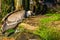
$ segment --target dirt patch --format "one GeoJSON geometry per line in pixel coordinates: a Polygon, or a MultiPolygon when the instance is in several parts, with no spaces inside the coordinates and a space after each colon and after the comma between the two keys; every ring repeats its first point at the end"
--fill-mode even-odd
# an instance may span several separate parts
{"type": "Polygon", "coordinates": [[[56,25],[60,25],[60,21],[54,21],[55,26],[56,25]]]}
{"type": "Polygon", "coordinates": [[[21,33],[21,34],[17,36],[16,40],[34,40],[32,39],[36,40],[40,40],[40,37],[37,35],[35,35],[31,33],[27,32],[25,32],[21,33]]]}
{"type": "Polygon", "coordinates": [[[53,28],[57,28],[55,29],[60,30],[60,20],[58,21],[54,21],[50,22],[47,24],[45,26],[53,28]]]}
{"type": "Polygon", "coordinates": [[[52,25],[55,25],[53,26],[59,30],[60,30],[60,20],[58,21],[54,21],[52,25]]]}
{"type": "Polygon", "coordinates": [[[35,26],[39,25],[39,20],[42,18],[48,17],[44,15],[37,15],[39,16],[34,16],[27,18],[22,22],[25,23],[26,23],[30,25],[35,26]]]}
{"type": "Polygon", "coordinates": [[[15,39],[11,37],[12,38],[6,37],[0,37],[0,40],[15,40],[15,39]]]}

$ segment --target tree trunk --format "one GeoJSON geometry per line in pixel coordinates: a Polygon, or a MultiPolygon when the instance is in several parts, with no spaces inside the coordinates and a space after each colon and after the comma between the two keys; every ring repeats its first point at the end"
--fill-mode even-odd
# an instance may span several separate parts
{"type": "Polygon", "coordinates": [[[15,3],[15,10],[21,10],[22,8],[22,0],[15,0],[14,5],[15,3]]]}
{"type": "Polygon", "coordinates": [[[0,1],[0,14],[1,12],[1,0],[0,1]]]}
{"type": "Polygon", "coordinates": [[[29,9],[30,6],[29,2],[31,1],[29,0],[25,0],[25,10],[29,10],[30,8],[29,9]]]}

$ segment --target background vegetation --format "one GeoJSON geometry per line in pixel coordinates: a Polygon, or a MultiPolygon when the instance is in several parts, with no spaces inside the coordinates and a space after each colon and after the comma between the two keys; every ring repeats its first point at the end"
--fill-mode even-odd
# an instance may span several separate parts
{"type": "Polygon", "coordinates": [[[3,0],[2,1],[2,14],[1,14],[3,18],[7,13],[8,13],[14,10],[13,0],[5,0],[7,1],[3,0]]]}
{"type": "MultiPolygon", "coordinates": [[[[58,28],[60,28],[60,27],[58,27],[58,25],[55,26],[54,23],[55,21],[59,21],[60,22],[60,13],[56,13],[56,12],[54,12],[54,10],[53,11],[51,11],[50,10],[47,12],[47,14],[41,16],[48,16],[43,18],[40,18],[38,19],[39,20],[39,25],[37,25],[39,29],[36,30],[32,32],[32,31],[25,30],[24,28],[22,28],[22,26],[18,26],[18,29],[17,30],[19,30],[21,33],[25,31],[27,31],[29,33],[29,32],[33,34],[38,35],[41,40],[60,40],[60,30],[58,28]]],[[[2,14],[0,14],[0,17],[1,19],[8,13],[14,10],[14,5],[13,5],[13,1],[12,0],[6,0],[6,1],[5,0],[2,0],[2,14]]],[[[15,30],[10,30],[8,32],[11,32],[15,30]]],[[[60,11],[59,7],[58,9],[56,9],[57,10],[60,11]],[[58,9],[59,9],[59,10],[58,9]]],[[[26,3],[28,5],[27,3],[26,3]]]]}

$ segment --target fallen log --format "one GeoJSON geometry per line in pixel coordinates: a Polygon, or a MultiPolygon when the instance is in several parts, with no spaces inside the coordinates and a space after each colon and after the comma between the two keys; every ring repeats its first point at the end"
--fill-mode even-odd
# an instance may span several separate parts
{"type": "Polygon", "coordinates": [[[31,26],[31,25],[24,23],[22,23],[18,26],[21,26],[25,29],[29,30],[34,31],[39,28],[37,26],[35,27],[36,26],[31,26]]]}

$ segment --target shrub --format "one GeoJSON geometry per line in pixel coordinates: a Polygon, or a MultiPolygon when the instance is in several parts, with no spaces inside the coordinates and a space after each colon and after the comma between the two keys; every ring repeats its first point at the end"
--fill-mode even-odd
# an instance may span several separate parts
{"type": "Polygon", "coordinates": [[[8,13],[12,11],[13,9],[13,7],[12,0],[2,0],[2,15],[1,13],[2,17],[3,17],[8,13]]]}

